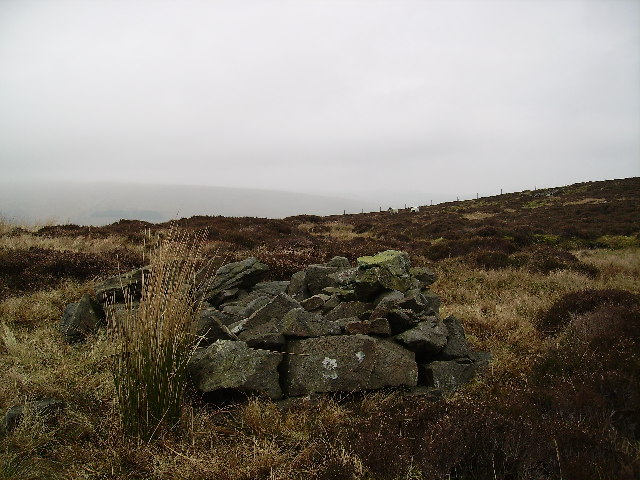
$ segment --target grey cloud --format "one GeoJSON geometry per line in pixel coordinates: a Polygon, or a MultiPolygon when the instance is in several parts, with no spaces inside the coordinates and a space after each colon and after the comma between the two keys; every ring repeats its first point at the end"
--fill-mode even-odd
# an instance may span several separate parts
{"type": "Polygon", "coordinates": [[[87,180],[143,179],[148,182],[202,184],[301,191],[428,190],[445,192],[529,188],[532,182],[551,184],[640,174],[640,91],[640,50],[639,3],[631,1],[605,2],[569,0],[561,2],[520,1],[240,2],[221,1],[35,2],[5,1],[0,6],[0,167],[5,178],[53,178],[87,180]]]}

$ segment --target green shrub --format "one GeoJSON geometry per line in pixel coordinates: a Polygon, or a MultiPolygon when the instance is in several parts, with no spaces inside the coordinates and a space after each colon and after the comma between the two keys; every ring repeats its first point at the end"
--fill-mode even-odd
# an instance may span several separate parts
{"type": "Polygon", "coordinates": [[[614,235],[606,235],[598,238],[595,243],[595,247],[601,248],[620,249],[640,246],[640,240],[637,236],[614,235]]]}
{"type": "Polygon", "coordinates": [[[186,367],[195,346],[195,317],[199,309],[199,303],[191,295],[202,243],[201,237],[188,237],[172,229],[167,239],[161,243],[150,259],[150,274],[143,279],[142,296],[138,310],[128,309],[128,313],[111,319],[116,348],[113,372],[124,434],[145,441],[151,441],[164,431],[173,429],[179,423],[186,382],[186,367]]]}

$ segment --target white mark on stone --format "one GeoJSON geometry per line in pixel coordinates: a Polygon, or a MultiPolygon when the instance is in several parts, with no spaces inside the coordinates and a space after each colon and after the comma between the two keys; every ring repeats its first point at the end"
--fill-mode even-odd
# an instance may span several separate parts
{"type": "Polygon", "coordinates": [[[360,351],[358,351],[355,355],[359,362],[361,364],[364,359],[365,355],[364,352],[360,351]]]}
{"type": "Polygon", "coordinates": [[[333,380],[338,378],[338,374],[335,370],[337,367],[337,360],[327,357],[325,357],[322,363],[323,367],[327,372],[322,374],[322,377],[326,379],[333,379],[333,380]]]}

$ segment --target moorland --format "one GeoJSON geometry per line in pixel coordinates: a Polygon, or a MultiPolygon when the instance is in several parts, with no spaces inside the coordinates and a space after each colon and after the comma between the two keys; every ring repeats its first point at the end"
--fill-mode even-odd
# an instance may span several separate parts
{"type": "Polygon", "coordinates": [[[391,389],[357,394],[321,395],[281,402],[256,397],[225,405],[206,404],[195,393],[188,393],[179,430],[152,442],[137,442],[122,436],[110,363],[112,344],[103,332],[78,345],[67,345],[57,328],[66,305],[93,291],[95,281],[142,266],[156,243],[172,225],[123,220],[104,227],[69,225],[19,226],[5,220],[0,226],[0,403],[3,412],[16,405],[46,397],[64,400],[64,410],[54,418],[27,414],[17,428],[0,433],[0,478],[139,479],[634,479],[640,475],[640,177],[580,184],[421,207],[419,213],[408,210],[322,217],[306,215],[277,219],[237,217],[190,217],[173,222],[184,231],[206,231],[202,257],[220,265],[253,256],[270,266],[270,280],[285,280],[298,271],[340,255],[351,260],[392,248],[408,252],[414,265],[430,267],[439,275],[432,288],[442,299],[442,314],[459,316],[473,349],[492,352],[490,371],[454,393],[435,399],[391,389]]]}

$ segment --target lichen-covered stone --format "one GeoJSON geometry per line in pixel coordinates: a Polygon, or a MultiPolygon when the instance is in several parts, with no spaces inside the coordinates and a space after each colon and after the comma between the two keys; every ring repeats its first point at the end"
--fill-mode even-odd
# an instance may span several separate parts
{"type": "Polygon", "coordinates": [[[384,386],[415,386],[417,382],[417,367],[413,353],[390,341],[382,341],[366,335],[348,335],[316,338],[304,340],[292,340],[289,344],[289,349],[285,359],[284,384],[285,393],[290,396],[306,395],[312,392],[352,391],[380,388],[384,386]]]}
{"type": "Polygon", "coordinates": [[[242,392],[267,394],[271,399],[279,399],[282,395],[279,380],[278,367],[282,359],[282,353],[263,350],[250,349],[244,341],[218,340],[206,348],[198,350],[191,358],[188,368],[191,379],[197,388],[202,392],[206,393],[224,389],[234,389],[242,392]]]}
{"type": "Polygon", "coordinates": [[[364,270],[377,267],[381,267],[388,271],[391,275],[398,276],[407,276],[411,267],[409,256],[406,252],[404,252],[393,250],[388,250],[372,256],[365,256],[357,258],[357,265],[359,269],[364,270]]]}

